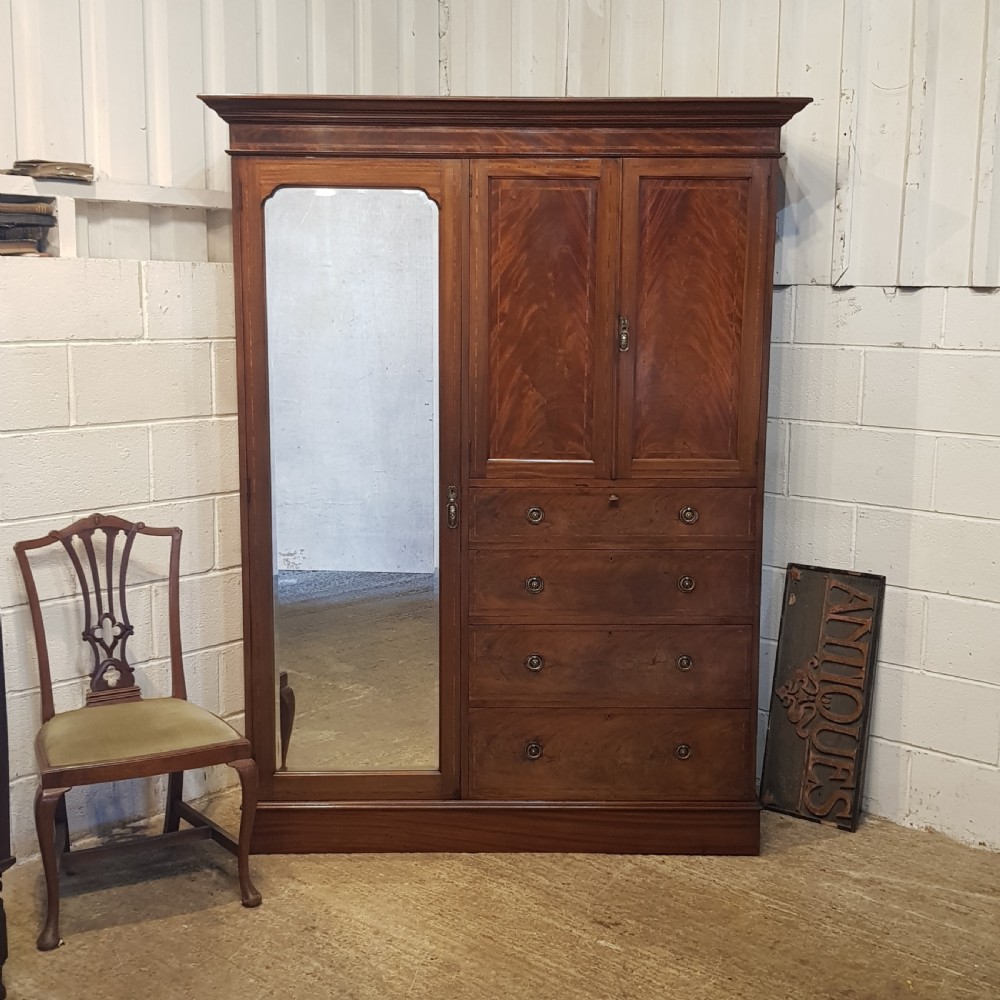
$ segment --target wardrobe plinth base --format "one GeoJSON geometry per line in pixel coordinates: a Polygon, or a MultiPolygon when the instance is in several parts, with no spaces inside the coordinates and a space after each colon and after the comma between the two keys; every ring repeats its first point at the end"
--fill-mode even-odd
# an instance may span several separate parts
{"type": "Polygon", "coordinates": [[[252,843],[253,853],[477,852],[561,852],[637,854],[757,855],[760,849],[759,809],[756,803],[661,805],[634,804],[618,805],[575,803],[510,803],[449,801],[445,802],[357,803],[313,803],[269,802],[258,805],[252,843]]]}

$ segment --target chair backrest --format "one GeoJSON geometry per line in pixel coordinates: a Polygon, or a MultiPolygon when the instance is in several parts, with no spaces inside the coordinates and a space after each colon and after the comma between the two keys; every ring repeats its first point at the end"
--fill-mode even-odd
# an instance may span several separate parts
{"type": "Polygon", "coordinates": [[[186,698],[180,635],[179,581],[181,531],[179,527],[153,528],[140,522],[134,523],[113,515],[95,513],[43,537],[18,542],[14,548],[26,589],[37,651],[43,723],[54,715],[50,665],[41,603],[28,556],[29,551],[61,543],[75,571],[84,608],[82,637],[92,648],[93,662],[86,704],[139,700],[141,695],[127,657],[127,641],[134,631],[127,609],[127,587],[130,555],[137,535],[171,537],[168,576],[168,620],[171,669],[171,695],[177,698],[186,698]],[[99,531],[105,536],[104,558],[99,560],[93,537],[99,531]],[[116,547],[120,537],[123,544],[115,573],[116,547]]]}

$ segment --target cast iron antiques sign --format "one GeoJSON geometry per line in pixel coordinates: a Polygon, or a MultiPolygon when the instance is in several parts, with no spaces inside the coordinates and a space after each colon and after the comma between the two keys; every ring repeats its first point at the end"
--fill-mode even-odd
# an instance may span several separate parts
{"type": "Polygon", "coordinates": [[[763,807],[855,831],[860,815],[870,705],[885,584],[883,576],[790,564],[787,569],[760,794],[763,807]]]}

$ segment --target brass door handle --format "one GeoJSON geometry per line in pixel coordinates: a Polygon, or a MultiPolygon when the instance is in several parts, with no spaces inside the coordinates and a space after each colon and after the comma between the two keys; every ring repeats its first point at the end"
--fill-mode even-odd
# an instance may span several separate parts
{"type": "Polygon", "coordinates": [[[458,507],[457,488],[450,485],[447,489],[446,514],[447,528],[454,529],[458,527],[458,507]]]}

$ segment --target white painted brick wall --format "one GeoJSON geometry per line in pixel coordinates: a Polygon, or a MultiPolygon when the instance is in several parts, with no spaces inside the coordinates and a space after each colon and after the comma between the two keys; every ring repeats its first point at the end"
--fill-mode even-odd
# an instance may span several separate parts
{"type": "Polygon", "coordinates": [[[813,563],[885,574],[887,583],[865,799],[867,810],[910,826],[930,826],[967,842],[1000,850],[1000,474],[1000,294],[955,288],[896,289],[801,286],[775,292],[769,444],[780,452],[768,458],[764,584],[761,705],[765,709],[786,561],[813,563]]]}
{"type": "MultiPolygon", "coordinates": [[[[910,291],[802,286],[775,292],[766,512],[761,707],[766,709],[785,562],[807,562],[882,572],[889,578],[866,795],[867,809],[909,825],[928,825],[970,842],[1000,847],[1000,509],[1000,395],[1000,296],[963,289],[910,291]]],[[[35,665],[11,544],[98,508],[184,529],[182,598],[191,694],[242,727],[243,700],[232,293],[229,265],[109,261],[0,259],[0,352],[6,397],[0,409],[0,594],[10,700],[14,848],[22,857],[35,851],[31,808],[35,782],[28,741],[39,719],[35,665]]],[[[75,793],[70,816],[77,834],[159,811],[162,782],[130,783],[75,793]]],[[[42,568],[39,580],[49,589],[59,705],[79,705],[83,688],[72,676],[74,626],[64,598],[74,584],[68,572],[42,568]]],[[[147,552],[137,550],[136,615],[162,630],[166,595],[147,552]]],[[[162,635],[136,644],[151,692],[163,691],[168,672],[162,635]]],[[[195,793],[220,787],[230,777],[224,768],[190,776],[188,786],[195,793]]]]}
{"type": "MultiPolygon", "coordinates": [[[[0,259],[0,602],[8,699],[14,852],[21,858],[37,852],[31,807],[36,783],[32,743],[40,718],[36,657],[24,592],[11,547],[17,539],[36,537],[97,509],[183,530],[181,596],[189,697],[243,727],[239,520],[232,270],[228,264],[5,258],[0,259]]],[[[165,542],[139,538],[131,558],[138,585],[129,591],[129,612],[138,629],[130,644],[131,657],[147,695],[165,695],[169,688],[166,631],[165,542]]],[[[79,638],[79,604],[66,599],[76,585],[64,562],[45,556],[34,565],[44,605],[58,709],[82,705],[89,652],[79,638]]],[[[158,779],[75,790],[68,798],[75,837],[162,811],[163,782],[158,779]]],[[[187,792],[195,795],[231,784],[231,770],[224,767],[188,774],[187,792]]]]}

